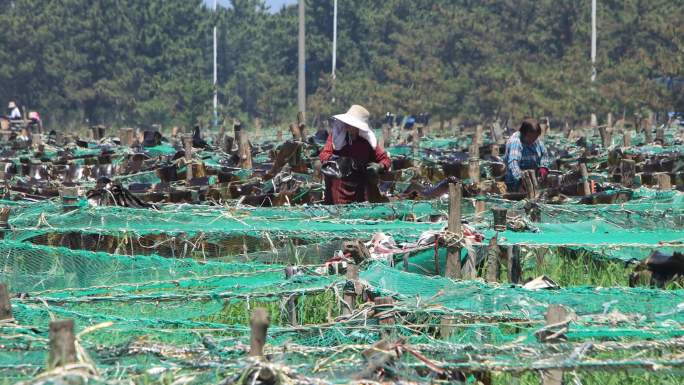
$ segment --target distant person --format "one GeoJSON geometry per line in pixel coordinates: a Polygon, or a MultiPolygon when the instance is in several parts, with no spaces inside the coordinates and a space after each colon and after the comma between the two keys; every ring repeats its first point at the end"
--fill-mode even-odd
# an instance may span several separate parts
{"type": "Polygon", "coordinates": [[[23,118],[19,109],[14,101],[10,101],[8,105],[8,109],[9,113],[8,114],[8,118],[11,120],[18,120],[23,118]]]}
{"type": "Polygon", "coordinates": [[[529,118],[525,118],[522,123],[518,131],[511,135],[506,144],[504,159],[506,167],[505,181],[509,192],[517,192],[521,191],[522,170],[535,170],[543,181],[547,177],[549,170],[548,168],[550,163],[548,154],[543,143],[539,138],[542,132],[542,128],[536,119],[529,118]]]}
{"type": "Polygon", "coordinates": [[[370,183],[377,183],[377,176],[390,168],[391,162],[388,154],[378,143],[374,133],[369,125],[369,113],[363,106],[354,105],[344,114],[334,115],[332,123],[332,130],[320,155],[320,159],[322,163],[322,172],[325,176],[325,204],[346,204],[356,202],[364,202],[368,200],[370,183]]]}
{"type": "Polygon", "coordinates": [[[28,115],[29,122],[28,125],[32,132],[38,133],[42,133],[43,128],[42,121],[40,114],[36,111],[30,111],[28,115]]]}

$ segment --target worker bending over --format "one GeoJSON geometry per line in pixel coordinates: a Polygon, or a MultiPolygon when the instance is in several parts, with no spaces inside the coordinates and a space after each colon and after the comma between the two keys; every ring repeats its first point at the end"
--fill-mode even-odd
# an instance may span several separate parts
{"type": "Polygon", "coordinates": [[[542,180],[546,179],[549,169],[549,157],[544,145],[540,138],[542,130],[536,119],[529,118],[525,118],[522,123],[518,132],[516,132],[507,140],[504,160],[506,167],[505,181],[509,192],[517,192],[521,191],[522,170],[535,170],[542,180]]]}
{"type": "Polygon", "coordinates": [[[369,125],[369,113],[363,106],[353,105],[345,114],[335,115],[332,119],[332,130],[320,155],[320,159],[322,163],[322,172],[325,176],[325,204],[344,204],[356,202],[364,202],[368,200],[368,190],[372,183],[377,183],[377,175],[389,170],[391,163],[388,154],[378,143],[374,133],[369,125]]]}

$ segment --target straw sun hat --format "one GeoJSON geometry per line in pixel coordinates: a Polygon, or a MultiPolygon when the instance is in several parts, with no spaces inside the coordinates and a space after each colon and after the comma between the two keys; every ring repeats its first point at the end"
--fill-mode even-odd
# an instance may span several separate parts
{"type": "Polygon", "coordinates": [[[359,105],[352,105],[346,113],[333,116],[333,118],[354,127],[359,129],[359,135],[368,141],[372,148],[375,149],[377,145],[377,140],[374,133],[370,127],[369,122],[369,112],[363,107],[359,105]]]}

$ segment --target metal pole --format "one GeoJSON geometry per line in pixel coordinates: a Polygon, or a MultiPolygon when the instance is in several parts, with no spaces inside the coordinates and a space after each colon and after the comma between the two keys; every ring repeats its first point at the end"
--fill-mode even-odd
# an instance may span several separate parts
{"type": "MultiPolygon", "coordinates": [[[[213,29],[213,85],[214,89],[213,108],[213,126],[215,129],[218,125],[218,97],[217,74],[217,26],[215,25],[213,29]]],[[[214,0],[214,5],[213,7],[215,14],[217,10],[217,0],[214,0]]]]}
{"type": "Polygon", "coordinates": [[[592,0],[592,15],[591,13],[592,21],[592,26],[591,49],[591,55],[592,69],[591,82],[595,81],[597,73],[596,72],[595,62],[596,62],[597,39],[596,10],[597,6],[596,4],[596,0],[592,0]]]}
{"type": "Polygon", "coordinates": [[[335,90],[336,72],[335,74],[336,68],[336,57],[337,35],[337,0],[334,0],[334,7],[333,30],[333,36],[332,59],[332,102],[335,102],[335,90]]]}
{"type": "Polygon", "coordinates": [[[299,0],[299,27],[298,50],[298,110],[304,117],[306,111],[305,76],[305,0],[299,0]]]}

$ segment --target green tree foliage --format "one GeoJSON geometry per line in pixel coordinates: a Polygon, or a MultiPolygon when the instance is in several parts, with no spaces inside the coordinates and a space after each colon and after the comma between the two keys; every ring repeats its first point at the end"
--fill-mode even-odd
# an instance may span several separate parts
{"type": "MultiPolygon", "coordinates": [[[[379,121],[385,112],[429,112],[438,120],[460,119],[471,120],[548,115],[560,120],[585,120],[591,112],[635,114],[646,108],[661,111],[684,110],[681,85],[684,78],[684,2],[669,0],[598,0],[599,35],[596,82],[590,82],[590,3],[573,0],[339,0],[337,79],[331,78],[333,0],[307,1],[307,83],[309,117],[317,121],[346,109],[350,103],[365,104],[379,121]]],[[[218,25],[219,49],[219,90],[221,115],[245,120],[258,117],[269,125],[291,121],[296,111],[297,39],[297,10],[294,5],[271,14],[262,0],[232,0],[232,6],[213,12],[200,0],[1,0],[0,6],[0,100],[17,99],[21,105],[41,111],[53,127],[97,123],[146,126],[155,123],[186,126],[210,121],[212,92],[212,27],[218,25]]]]}

